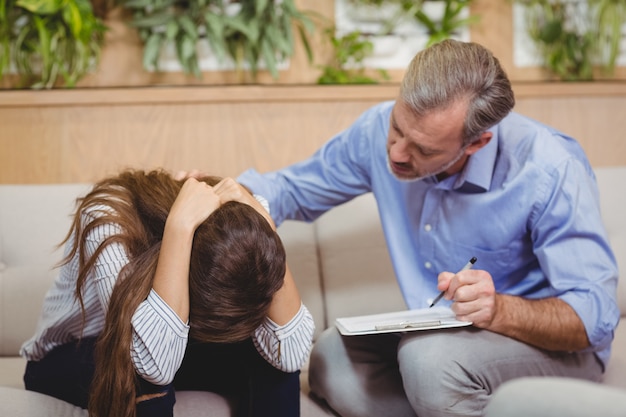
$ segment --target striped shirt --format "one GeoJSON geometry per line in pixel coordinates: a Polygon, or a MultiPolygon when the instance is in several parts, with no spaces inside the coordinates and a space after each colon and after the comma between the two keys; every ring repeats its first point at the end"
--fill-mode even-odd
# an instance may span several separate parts
{"type": "MultiPolygon", "coordinates": [[[[129,261],[123,244],[113,243],[106,246],[98,257],[94,268],[86,280],[83,290],[85,317],[84,322],[79,302],[74,295],[78,273],[78,254],[61,268],[59,275],[45,297],[42,313],[34,336],[21,347],[20,354],[28,360],[36,361],[42,358],[55,347],[76,340],[81,337],[97,336],[103,329],[110,296],[120,271],[129,261]]],[[[130,354],[137,372],[143,379],[158,385],[165,385],[172,381],[182,362],[188,341],[189,325],[181,320],[178,316],[152,289],[146,300],[141,303],[132,317],[133,339],[130,354]]],[[[312,343],[314,328],[313,318],[307,308],[302,304],[298,312],[287,324],[280,326],[268,318],[256,330],[253,336],[254,344],[261,355],[276,368],[286,372],[293,372],[301,368],[308,357],[312,343]]],[[[91,255],[106,237],[121,232],[117,224],[105,224],[94,228],[86,238],[87,257],[91,255]]],[[[66,246],[66,252],[72,246],[75,236],[71,236],[66,246]]],[[[83,214],[83,220],[88,222],[87,215],[83,214]]]]}

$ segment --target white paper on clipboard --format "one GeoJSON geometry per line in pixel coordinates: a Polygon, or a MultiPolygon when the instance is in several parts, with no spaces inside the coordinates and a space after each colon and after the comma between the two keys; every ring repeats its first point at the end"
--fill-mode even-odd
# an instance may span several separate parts
{"type": "Polygon", "coordinates": [[[424,330],[440,329],[469,326],[472,322],[457,320],[452,310],[448,307],[441,306],[437,307],[409,310],[378,314],[337,318],[335,323],[337,328],[341,334],[346,336],[401,332],[424,330]]]}

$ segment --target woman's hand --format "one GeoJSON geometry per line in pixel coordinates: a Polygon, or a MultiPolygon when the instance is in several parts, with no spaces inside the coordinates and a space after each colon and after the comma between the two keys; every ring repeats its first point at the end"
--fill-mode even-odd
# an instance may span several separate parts
{"type": "Polygon", "coordinates": [[[214,188],[207,184],[190,177],[185,181],[170,211],[168,218],[168,223],[172,222],[172,226],[176,227],[180,227],[187,231],[194,231],[221,204],[220,197],[216,192],[214,188]]]}

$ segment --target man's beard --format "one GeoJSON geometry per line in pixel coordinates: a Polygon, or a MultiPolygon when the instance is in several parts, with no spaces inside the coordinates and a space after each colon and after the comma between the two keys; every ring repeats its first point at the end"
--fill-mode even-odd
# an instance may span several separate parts
{"type": "Polygon", "coordinates": [[[438,175],[442,173],[447,170],[460,160],[463,156],[467,147],[468,146],[463,146],[457,155],[450,161],[446,163],[437,169],[427,172],[423,175],[409,178],[402,177],[398,177],[393,170],[391,166],[391,162],[389,157],[389,153],[387,153],[387,167],[390,173],[398,180],[402,182],[415,182],[420,181],[426,178],[438,175]]]}

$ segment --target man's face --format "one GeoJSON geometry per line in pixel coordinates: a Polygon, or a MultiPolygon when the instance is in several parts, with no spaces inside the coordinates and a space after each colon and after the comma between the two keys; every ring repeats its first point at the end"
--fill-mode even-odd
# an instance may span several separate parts
{"type": "Polygon", "coordinates": [[[388,165],[391,172],[396,178],[405,181],[413,181],[436,175],[444,178],[460,171],[467,160],[467,146],[463,146],[463,125],[468,105],[462,100],[458,101],[445,109],[431,112],[418,118],[402,100],[398,100],[393,108],[390,119],[390,126],[387,143],[388,165]]]}

